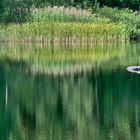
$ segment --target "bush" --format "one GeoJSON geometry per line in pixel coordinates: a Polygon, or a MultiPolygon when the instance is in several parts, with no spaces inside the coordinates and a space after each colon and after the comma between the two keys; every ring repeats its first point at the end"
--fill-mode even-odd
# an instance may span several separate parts
{"type": "Polygon", "coordinates": [[[121,22],[125,24],[127,27],[127,29],[130,33],[131,38],[134,39],[140,39],[140,15],[138,11],[134,11],[127,8],[128,9],[123,9],[121,10],[117,8],[114,8],[104,7],[102,8],[97,10],[97,14],[98,12],[99,16],[106,17],[110,19],[110,21],[114,22],[118,23],[116,22],[121,22]]]}
{"type": "Polygon", "coordinates": [[[19,1],[15,0],[17,1],[13,0],[9,0],[11,1],[6,1],[8,2],[3,4],[3,9],[4,10],[0,11],[0,18],[1,22],[7,23],[11,22],[20,23],[24,22],[30,19],[31,16],[30,11],[31,13],[30,9],[32,4],[31,1],[27,0],[28,1],[24,0],[17,0],[19,1]]]}

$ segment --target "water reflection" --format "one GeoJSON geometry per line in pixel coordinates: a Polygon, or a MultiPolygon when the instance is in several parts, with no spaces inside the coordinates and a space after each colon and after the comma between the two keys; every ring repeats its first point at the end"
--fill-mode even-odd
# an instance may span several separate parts
{"type": "Polygon", "coordinates": [[[71,140],[109,140],[113,139],[118,140],[133,140],[131,139],[140,140],[140,87],[139,88],[140,77],[134,74],[127,72],[126,69],[122,70],[112,70],[108,71],[100,70],[93,70],[87,73],[83,72],[78,74],[60,75],[42,75],[34,76],[26,72],[26,69],[23,64],[18,65],[1,62],[0,65],[0,132],[0,140],[60,140],[64,139],[71,140]]]}
{"type": "Polygon", "coordinates": [[[43,74],[56,75],[61,74],[59,75],[68,74],[73,74],[83,72],[91,71],[93,68],[98,69],[113,69],[118,67],[118,65],[122,67],[123,66],[125,66],[131,62],[131,58],[129,61],[129,56],[134,55],[138,52],[133,53],[134,47],[131,47],[131,45],[118,44],[110,45],[112,44],[108,45],[105,44],[104,46],[100,45],[95,46],[91,47],[80,47],[80,46],[68,48],[66,47],[57,47],[53,48],[48,46],[44,48],[41,48],[37,46],[14,46],[16,47],[2,46],[0,48],[0,59],[4,59],[16,62],[21,62],[25,63],[27,67],[29,72],[33,74],[43,74]],[[126,65],[126,59],[128,60],[126,65]],[[127,51],[132,50],[129,52],[127,51]]]}
{"type": "Polygon", "coordinates": [[[21,62],[25,64],[27,69],[25,70],[33,74],[40,74],[55,75],[74,74],[84,72],[91,72],[92,69],[97,70],[97,71],[101,69],[105,71],[109,70],[108,71],[116,69],[125,69],[129,66],[136,65],[140,65],[140,56],[139,58],[140,50],[140,44],[136,43],[138,44],[110,44],[99,45],[91,47],[79,47],[81,46],[73,47],[68,47],[64,46],[60,47],[56,46],[54,48],[47,46],[43,48],[38,46],[1,46],[0,49],[0,60],[6,60],[15,62],[14,63],[21,62]]]}

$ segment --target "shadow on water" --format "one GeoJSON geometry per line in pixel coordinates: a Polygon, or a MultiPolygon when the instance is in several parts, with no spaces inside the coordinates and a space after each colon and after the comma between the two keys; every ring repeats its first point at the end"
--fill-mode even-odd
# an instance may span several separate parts
{"type": "Polygon", "coordinates": [[[140,77],[136,74],[130,73],[127,71],[125,66],[129,66],[129,64],[137,65],[139,61],[138,54],[138,48],[133,47],[132,50],[127,50],[119,57],[118,55],[111,61],[105,62],[99,58],[98,63],[89,71],[81,71],[76,73],[72,73],[51,75],[50,74],[44,75],[33,75],[27,71],[26,65],[22,64],[15,65],[4,60],[0,62],[0,136],[0,140],[60,140],[64,139],[71,140],[109,140],[113,139],[118,140],[133,140],[131,139],[140,140],[140,93],[139,95],[140,87],[139,85],[140,81],[140,77]],[[105,70],[100,64],[106,65],[105,70]],[[124,59],[128,56],[127,63],[124,59]]]}

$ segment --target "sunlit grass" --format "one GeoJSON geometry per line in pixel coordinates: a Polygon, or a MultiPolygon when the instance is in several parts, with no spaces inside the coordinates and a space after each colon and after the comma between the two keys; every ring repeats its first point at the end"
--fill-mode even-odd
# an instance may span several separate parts
{"type": "Polygon", "coordinates": [[[76,42],[80,42],[78,43],[85,42],[89,42],[93,43],[100,42],[124,42],[129,39],[129,34],[126,29],[126,25],[120,23],[116,24],[115,23],[107,24],[86,23],[75,23],[67,22],[69,23],[63,22],[32,22],[34,23],[17,24],[13,24],[6,26],[1,26],[0,29],[0,41],[3,42],[13,41],[14,42],[24,42],[22,43],[29,42],[31,43],[36,42],[40,42],[49,43],[49,44],[53,42],[62,43],[73,44],[76,42]]]}

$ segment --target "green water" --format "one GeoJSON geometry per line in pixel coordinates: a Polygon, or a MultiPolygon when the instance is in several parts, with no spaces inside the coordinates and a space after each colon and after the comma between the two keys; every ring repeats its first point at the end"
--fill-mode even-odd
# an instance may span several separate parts
{"type": "Polygon", "coordinates": [[[6,52],[1,46],[0,57],[0,133],[0,140],[140,140],[140,75],[131,73],[126,70],[127,66],[134,65],[139,65],[140,45],[133,44],[127,47],[103,48],[104,47],[98,48],[91,53],[91,51],[87,49],[85,53],[74,58],[75,53],[73,53],[68,57],[66,52],[65,56],[66,60],[57,58],[52,61],[47,60],[46,52],[43,58],[34,56],[24,59],[24,53],[19,53],[16,49],[15,54],[11,57],[9,51],[7,55],[6,52]],[[44,65],[41,70],[37,67],[44,65]],[[38,68],[36,73],[34,69],[32,72],[33,68],[38,68]],[[69,71],[65,68],[65,65],[71,67],[67,67],[69,71]],[[76,69],[74,72],[73,70],[76,65],[76,69]],[[54,73],[55,69],[59,72],[54,73]],[[91,56],[88,58],[88,52],[91,56]]]}

